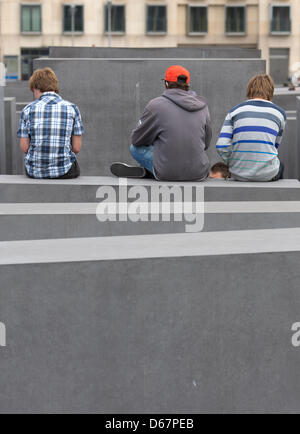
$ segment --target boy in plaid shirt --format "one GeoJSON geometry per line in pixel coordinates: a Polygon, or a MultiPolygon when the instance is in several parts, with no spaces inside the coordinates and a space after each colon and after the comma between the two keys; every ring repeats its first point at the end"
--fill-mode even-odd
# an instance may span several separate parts
{"type": "Polygon", "coordinates": [[[76,105],[62,99],[58,94],[58,80],[54,72],[49,67],[44,69],[36,70],[30,79],[30,88],[34,95],[35,101],[26,106],[23,110],[20,119],[18,134],[20,141],[20,146],[25,155],[25,164],[26,174],[32,178],[41,178],[66,179],[75,178],[80,175],[80,169],[75,155],[80,152],[84,130],[79,110],[76,105]]]}

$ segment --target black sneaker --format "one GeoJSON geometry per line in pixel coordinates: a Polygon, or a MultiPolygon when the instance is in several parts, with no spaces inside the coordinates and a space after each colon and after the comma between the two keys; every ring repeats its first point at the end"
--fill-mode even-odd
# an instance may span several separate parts
{"type": "Polygon", "coordinates": [[[112,174],[118,177],[125,178],[144,178],[146,175],[146,171],[143,167],[137,166],[131,166],[124,163],[119,163],[117,162],[112,164],[110,169],[112,174]]]}

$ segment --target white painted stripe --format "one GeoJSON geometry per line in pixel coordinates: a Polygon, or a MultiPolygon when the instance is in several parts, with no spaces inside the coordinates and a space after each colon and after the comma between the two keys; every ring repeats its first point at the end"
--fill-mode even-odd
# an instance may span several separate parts
{"type": "MultiPolygon", "coordinates": [[[[248,213],[300,213],[300,201],[242,201],[233,202],[205,202],[204,207],[206,213],[243,213],[241,214],[248,213]]],[[[300,226],[300,219],[299,224],[300,226]]]]}
{"type": "Polygon", "coordinates": [[[211,256],[241,254],[251,254],[277,252],[300,252],[300,228],[294,229],[279,229],[244,231],[207,232],[188,234],[179,234],[107,237],[99,238],[58,239],[48,240],[22,241],[0,242],[0,264],[29,264],[75,262],[159,258],[211,256]]]}
{"type": "Polygon", "coordinates": [[[181,60],[182,62],[189,61],[199,61],[199,60],[207,62],[218,61],[222,60],[222,62],[230,62],[238,60],[241,61],[249,60],[252,61],[262,61],[262,59],[252,58],[217,58],[219,57],[213,58],[202,58],[204,57],[196,58],[198,57],[190,58],[182,58],[178,57],[174,58],[142,58],[144,57],[138,58],[85,58],[79,57],[81,58],[75,58],[52,58],[48,60],[62,60],[66,62],[69,61],[85,61],[87,60],[97,62],[102,61],[115,62],[120,60],[125,61],[136,62],[137,60],[150,61],[148,62],[157,61],[177,61],[181,60]]]}
{"type": "MultiPolygon", "coordinates": [[[[217,214],[221,213],[230,214],[238,213],[242,214],[247,213],[300,213],[300,201],[230,201],[226,202],[177,202],[173,203],[167,202],[159,203],[161,202],[145,202],[139,203],[141,210],[141,215],[145,209],[144,214],[149,214],[148,210],[149,206],[153,213],[159,213],[159,210],[162,206],[166,213],[170,210],[173,214],[180,214],[184,211],[185,213],[192,212],[202,213],[204,208],[204,213],[211,214],[217,214]]],[[[100,203],[97,202],[93,203],[28,203],[0,204],[0,216],[9,215],[96,215],[97,209],[100,203]]],[[[127,203],[116,203],[121,207],[128,206],[130,210],[130,205],[136,202],[129,202],[127,203]]]]}
{"type": "MultiPolygon", "coordinates": [[[[198,182],[177,182],[159,181],[148,179],[127,179],[127,185],[131,185],[158,186],[163,185],[198,186],[200,185],[205,187],[254,188],[265,188],[269,189],[286,188],[300,188],[300,182],[296,179],[288,179],[277,181],[276,183],[264,182],[239,182],[232,180],[208,179],[200,183],[198,182]]],[[[17,185],[33,185],[38,186],[41,190],[45,185],[49,186],[62,185],[68,188],[75,186],[98,186],[109,185],[118,187],[120,179],[112,176],[103,177],[99,176],[82,176],[76,179],[66,180],[33,179],[29,178],[24,175],[0,175],[0,185],[4,184],[17,185]]]]}

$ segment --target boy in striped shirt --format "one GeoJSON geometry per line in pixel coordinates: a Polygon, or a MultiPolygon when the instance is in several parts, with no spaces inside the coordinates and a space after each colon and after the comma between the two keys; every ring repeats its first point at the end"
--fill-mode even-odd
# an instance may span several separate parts
{"type": "Polygon", "coordinates": [[[284,110],[271,102],[274,94],[274,83],[272,79],[269,75],[256,75],[248,82],[247,95],[248,100],[233,108],[226,117],[216,146],[218,154],[228,166],[233,179],[240,181],[274,181],[283,178],[283,167],[278,157],[278,149],[281,142],[286,120],[286,115],[284,110]]]}

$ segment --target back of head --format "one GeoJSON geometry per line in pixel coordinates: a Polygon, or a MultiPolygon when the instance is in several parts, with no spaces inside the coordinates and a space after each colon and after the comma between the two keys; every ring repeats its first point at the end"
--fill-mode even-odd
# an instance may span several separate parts
{"type": "Polygon", "coordinates": [[[274,92],[274,84],[273,80],[271,76],[266,74],[258,74],[251,78],[248,83],[247,90],[247,99],[253,99],[257,98],[272,101],[273,96],[274,92]]]}
{"type": "MultiPolygon", "coordinates": [[[[222,162],[218,162],[213,165],[210,170],[211,174],[212,175],[221,175],[219,177],[226,179],[230,177],[230,174],[228,166],[224,163],[222,162]]],[[[218,176],[211,176],[213,177],[217,177],[218,176]]]]}
{"type": "Polygon", "coordinates": [[[58,82],[56,75],[52,69],[48,67],[45,68],[36,70],[31,77],[29,81],[29,84],[31,91],[35,91],[33,90],[36,89],[43,93],[46,92],[52,92],[59,93],[58,82]]]}
{"type": "Polygon", "coordinates": [[[166,70],[165,77],[165,83],[167,88],[170,89],[179,89],[187,91],[190,89],[190,75],[189,71],[180,65],[174,65],[170,67],[166,70]]]}
{"type": "Polygon", "coordinates": [[[186,78],[181,79],[181,82],[179,76],[177,82],[166,82],[166,87],[169,89],[180,89],[185,91],[189,91],[190,90],[190,86],[187,82],[186,84],[186,78]]]}

